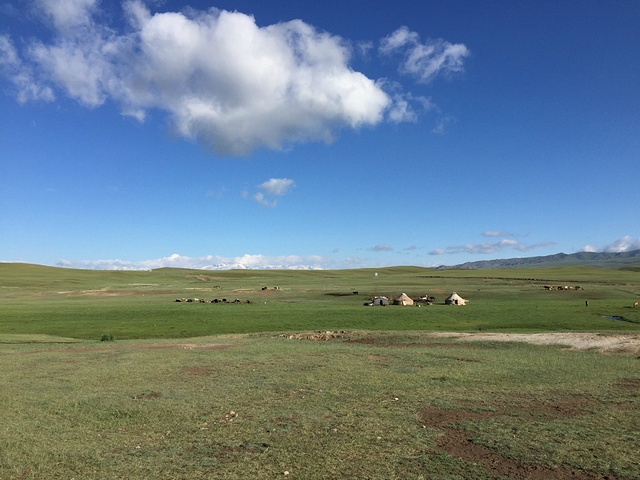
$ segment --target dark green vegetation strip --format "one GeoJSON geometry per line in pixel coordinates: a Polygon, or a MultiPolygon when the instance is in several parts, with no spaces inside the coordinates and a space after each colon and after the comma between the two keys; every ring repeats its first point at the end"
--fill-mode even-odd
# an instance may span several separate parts
{"type": "Polygon", "coordinates": [[[84,271],[18,264],[0,264],[0,334],[49,334],[82,339],[97,339],[110,334],[117,340],[132,338],[175,338],[234,333],[351,329],[382,330],[501,331],[640,331],[640,309],[632,306],[640,297],[640,271],[629,269],[556,268],[512,270],[435,270],[413,267],[333,271],[205,271],[162,269],[145,272],[84,271]],[[433,305],[420,307],[363,307],[373,294],[396,296],[403,292],[412,297],[427,295],[437,297],[433,305]],[[175,303],[182,298],[241,300],[239,304],[175,303]],[[471,301],[464,307],[444,306],[444,298],[454,291],[471,301]],[[626,322],[615,321],[602,315],[626,318],[626,322]],[[572,290],[557,290],[557,286],[580,287],[572,290]]]}

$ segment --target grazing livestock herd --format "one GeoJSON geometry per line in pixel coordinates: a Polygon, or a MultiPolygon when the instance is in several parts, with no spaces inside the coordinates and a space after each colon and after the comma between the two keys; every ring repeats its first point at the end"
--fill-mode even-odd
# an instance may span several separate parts
{"type": "Polygon", "coordinates": [[[225,298],[209,300],[194,298],[193,299],[189,298],[181,298],[175,300],[175,302],[194,303],[210,303],[214,304],[221,303],[252,303],[251,300],[247,300],[244,302],[238,299],[234,299],[232,302],[225,298]]]}
{"type": "MultiPolygon", "coordinates": [[[[222,304],[231,303],[245,303],[250,304],[253,302],[250,300],[245,300],[244,302],[237,298],[231,301],[226,298],[208,300],[196,298],[180,298],[175,300],[175,302],[182,303],[209,303],[213,304],[224,303],[222,304]]],[[[281,290],[281,286],[274,286],[272,290],[281,290]]],[[[223,287],[219,285],[216,285],[211,288],[217,289],[221,289],[223,287]]],[[[262,285],[261,290],[263,291],[268,290],[268,287],[262,285]]],[[[237,293],[244,290],[238,290],[234,292],[237,293]]]]}
{"type": "Polygon", "coordinates": [[[543,288],[550,291],[553,290],[582,290],[582,286],[559,286],[545,285],[543,288]]]}

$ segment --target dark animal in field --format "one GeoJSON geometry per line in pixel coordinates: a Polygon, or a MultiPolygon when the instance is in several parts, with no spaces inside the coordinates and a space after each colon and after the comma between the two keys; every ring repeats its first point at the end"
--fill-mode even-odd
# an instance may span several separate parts
{"type": "Polygon", "coordinates": [[[262,289],[263,291],[268,289],[268,287],[264,286],[266,287],[262,287],[262,289]]]}
{"type": "Polygon", "coordinates": [[[354,295],[358,295],[360,293],[358,291],[354,291],[352,292],[354,295]]]}

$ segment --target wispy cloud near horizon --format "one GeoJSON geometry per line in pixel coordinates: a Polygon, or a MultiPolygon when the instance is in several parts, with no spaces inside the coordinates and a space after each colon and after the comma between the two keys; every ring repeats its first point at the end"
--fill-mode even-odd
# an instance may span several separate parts
{"type": "Polygon", "coordinates": [[[626,235],[605,246],[586,245],[582,250],[586,252],[602,252],[619,253],[637,250],[640,249],[640,237],[635,238],[629,235],[626,235]]]}
{"type": "Polygon", "coordinates": [[[384,243],[382,243],[369,248],[368,249],[369,251],[376,252],[385,252],[392,251],[393,247],[388,244],[384,243]]]}
{"type": "Polygon", "coordinates": [[[182,256],[176,253],[169,256],[156,259],[135,261],[119,260],[59,260],[55,265],[59,267],[96,270],[148,270],[160,268],[180,268],[212,270],[251,269],[267,270],[272,269],[290,269],[303,270],[322,269],[323,258],[315,255],[300,256],[296,255],[270,256],[246,254],[238,257],[227,257],[212,255],[197,257],[182,256]]]}
{"type": "Polygon", "coordinates": [[[528,245],[512,239],[503,239],[496,242],[469,243],[467,244],[451,246],[435,249],[429,252],[430,255],[461,254],[459,253],[476,254],[493,254],[502,251],[511,249],[521,252],[527,252],[534,249],[554,245],[553,241],[539,242],[534,244],[528,245]]]}

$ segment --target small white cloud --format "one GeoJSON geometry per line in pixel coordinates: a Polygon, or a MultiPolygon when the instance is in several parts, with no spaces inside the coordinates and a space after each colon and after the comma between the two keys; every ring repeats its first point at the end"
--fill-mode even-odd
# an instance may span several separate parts
{"type": "Polygon", "coordinates": [[[507,232],[497,231],[489,231],[489,230],[482,233],[482,236],[489,237],[511,237],[515,236],[515,234],[507,232]]]}
{"type": "Polygon", "coordinates": [[[464,44],[453,44],[442,39],[431,40],[421,43],[419,34],[410,30],[404,25],[390,35],[381,40],[379,50],[382,55],[390,55],[398,52],[403,55],[404,59],[401,65],[401,72],[415,76],[420,82],[427,83],[440,74],[449,74],[463,71],[463,60],[471,53],[464,44]]]}
{"type": "Polygon", "coordinates": [[[450,123],[455,123],[457,119],[454,115],[449,114],[441,117],[436,120],[436,124],[431,131],[432,133],[440,135],[444,135],[446,132],[446,128],[450,123]]]}
{"type": "Polygon", "coordinates": [[[295,183],[294,180],[286,178],[272,178],[258,186],[260,190],[269,195],[281,196],[288,192],[289,189],[295,187],[295,183]]]}
{"type": "Polygon", "coordinates": [[[224,187],[214,189],[214,188],[209,189],[205,192],[205,196],[210,198],[221,199],[223,198],[226,192],[226,188],[224,187]]]}
{"type": "Polygon", "coordinates": [[[393,251],[393,247],[385,243],[382,243],[368,249],[369,250],[375,252],[393,251]]]}
{"type": "Polygon", "coordinates": [[[368,58],[370,54],[371,50],[373,50],[374,46],[373,42],[369,41],[361,41],[356,44],[357,50],[357,52],[360,56],[364,58],[368,58]]]}
{"type": "MultiPolygon", "coordinates": [[[[251,198],[257,203],[264,206],[274,208],[277,204],[277,198],[272,197],[281,197],[288,193],[290,189],[294,188],[295,184],[294,180],[285,178],[272,178],[267,181],[259,185],[258,186],[259,191],[252,195],[251,198]]],[[[243,193],[244,198],[248,198],[249,192],[245,189],[243,193]]]]}
{"type": "Polygon", "coordinates": [[[252,197],[253,200],[257,203],[266,207],[269,207],[274,208],[277,204],[277,200],[267,200],[262,192],[256,192],[252,197]]]}

